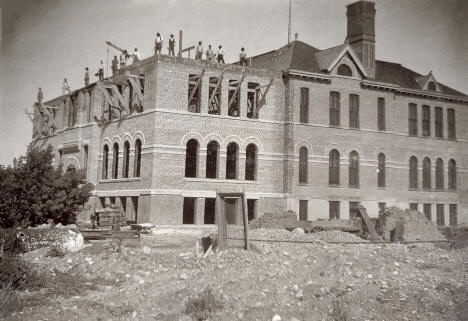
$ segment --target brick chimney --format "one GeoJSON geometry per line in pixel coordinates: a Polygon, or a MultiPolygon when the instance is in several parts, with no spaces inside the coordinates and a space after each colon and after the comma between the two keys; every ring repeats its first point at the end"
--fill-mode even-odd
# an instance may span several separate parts
{"type": "Polygon", "coordinates": [[[347,35],[346,40],[350,45],[361,61],[367,72],[369,78],[375,78],[375,14],[376,12],[374,3],[369,1],[358,1],[347,6],[347,35]]]}

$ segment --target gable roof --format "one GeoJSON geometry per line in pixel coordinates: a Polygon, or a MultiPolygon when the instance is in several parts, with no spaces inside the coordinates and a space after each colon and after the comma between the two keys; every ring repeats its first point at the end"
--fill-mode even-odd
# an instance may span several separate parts
{"type": "MultiPolygon", "coordinates": [[[[277,71],[296,70],[327,75],[330,73],[323,66],[330,66],[342,52],[346,52],[346,44],[344,44],[323,50],[320,50],[301,41],[296,40],[278,49],[251,58],[252,63],[252,67],[258,67],[277,71]]],[[[376,60],[375,81],[396,85],[408,89],[422,90],[423,88],[419,83],[418,79],[424,76],[405,67],[400,64],[384,61],[376,60]]],[[[449,95],[468,97],[468,96],[437,81],[441,93],[449,95]]],[[[360,62],[356,56],[355,60],[360,62]]]]}
{"type": "Polygon", "coordinates": [[[361,63],[359,59],[354,52],[354,50],[346,42],[344,44],[327,49],[317,52],[315,55],[321,70],[325,70],[329,72],[335,67],[345,54],[349,54],[360,71],[367,78],[367,73],[364,67],[361,63]]]}

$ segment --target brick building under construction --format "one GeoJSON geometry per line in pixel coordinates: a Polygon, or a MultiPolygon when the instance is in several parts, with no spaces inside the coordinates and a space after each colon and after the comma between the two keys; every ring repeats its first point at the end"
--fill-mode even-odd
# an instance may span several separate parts
{"type": "MultiPolygon", "coordinates": [[[[347,34],[345,43],[323,51],[296,40],[276,50],[251,58],[250,66],[226,65],[178,57],[154,56],[128,66],[121,73],[36,106],[33,138],[38,146],[52,145],[56,152],[56,164],[63,163],[65,170],[85,169],[87,178],[96,188],[81,218],[88,219],[91,212],[110,204],[117,205],[130,221],[164,224],[214,224],[215,190],[246,190],[249,218],[273,211],[293,209],[301,220],[353,217],[359,202],[366,207],[370,216],[376,216],[381,207],[394,205],[419,209],[440,226],[468,221],[468,126],[468,96],[442,84],[433,73],[421,75],[398,64],[375,60],[375,8],[372,2],[360,1],[347,6],[347,34]]],[[[226,201],[227,222],[238,224],[241,220],[239,199],[226,201]]]]}

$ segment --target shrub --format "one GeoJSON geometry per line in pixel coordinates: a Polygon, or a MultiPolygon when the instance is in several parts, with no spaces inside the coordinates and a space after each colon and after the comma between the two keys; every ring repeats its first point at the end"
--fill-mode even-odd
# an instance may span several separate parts
{"type": "Polygon", "coordinates": [[[53,219],[55,223],[69,224],[75,222],[77,211],[89,198],[93,185],[86,183],[83,171],[63,173],[62,166],[53,167],[52,162],[54,156],[51,145],[45,149],[39,149],[31,144],[28,148],[26,155],[14,160],[12,167],[0,168],[0,227],[33,226],[46,223],[48,219],[53,219]]]}
{"type": "Polygon", "coordinates": [[[190,298],[186,303],[184,313],[192,316],[196,320],[200,321],[204,320],[209,319],[212,314],[218,310],[222,309],[223,305],[214,295],[211,288],[207,287],[200,293],[194,297],[190,298]]]}

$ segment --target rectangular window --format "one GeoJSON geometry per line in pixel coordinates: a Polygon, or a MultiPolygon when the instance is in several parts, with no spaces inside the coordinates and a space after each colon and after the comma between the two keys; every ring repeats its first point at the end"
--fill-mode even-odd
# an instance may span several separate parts
{"type": "Polygon", "coordinates": [[[422,136],[431,136],[431,123],[430,106],[424,105],[422,107],[422,136]]]}
{"type": "Polygon", "coordinates": [[[249,82],[247,88],[247,117],[250,118],[257,119],[258,117],[258,108],[260,93],[259,85],[260,84],[256,83],[249,82]]]}
{"type": "Polygon", "coordinates": [[[234,117],[239,117],[240,115],[240,81],[238,80],[229,80],[228,104],[228,115],[234,117]]]}
{"type": "Polygon", "coordinates": [[[349,205],[349,218],[351,219],[355,219],[358,215],[358,210],[359,202],[351,202],[350,200],[349,205]]]}
{"type": "Polygon", "coordinates": [[[190,74],[189,76],[188,93],[188,111],[191,112],[196,113],[200,113],[201,93],[201,75],[195,74],[190,74]]]}
{"type": "Polygon", "coordinates": [[[349,97],[349,127],[352,128],[358,128],[360,127],[359,120],[359,96],[354,94],[350,94],[349,97]]]}
{"type": "Polygon", "coordinates": [[[213,114],[220,115],[221,113],[221,108],[220,104],[221,102],[221,86],[220,79],[216,77],[210,77],[209,80],[209,97],[208,112],[209,114],[213,114]]]}
{"type": "Polygon", "coordinates": [[[440,107],[435,107],[435,137],[442,138],[443,138],[443,109],[440,107]]]}
{"type": "Polygon", "coordinates": [[[427,220],[431,221],[432,219],[432,204],[424,204],[423,206],[423,210],[425,217],[426,215],[427,220]]]}
{"type": "Polygon", "coordinates": [[[183,224],[194,224],[195,222],[196,201],[197,198],[189,197],[184,197],[183,206],[183,224]]]}
{"type": "Polygon", "coordinates": [[[418,210],[418,203],[410,203],[409,206],[411,210],[418,210]]]}
{"type": "Polygon", "coordinates": [[[340,93],[336,92],[330,92],[330,100],[329,105],[330,103],[329,110],[329,125],[332,126],[340,126],[340,93]]]}
{"type": "Polygon", "coordinates": [[[379,202],[378,205],[379,211],[379,215],[384,213],[386,205],[386,202],[379,202]]]}
{"type": "Polygon", "coordinates": [[[449,207],[449,223],[452,227],[453,226],[458,224],[457,211],[457,204],[450,204],[449,207]]]}
{"type": "Polygon", "coordinates": [[[377,127],[379,131],[385,131],[386,129],[386,121],[385,116],[386,118],[385,103],[385,99],[383,98],[378,98],[378,102],[377,119],[377,127]]]}
{"type": "Polygon", "coordinates": [[[436,207],[436,212],[437,210],[436,216],[437,214],[436,220],[436,224],[439,226],[445,226],[445,217],[444,208],[444,204],[437,204],[436,207]]]}
{"type": "Polygon", "coordinates": [[[456,127],[455,110],[450,108],[448,110],[447,108],[448,127],[448,138],[451,139],[456,139],[456,127]]]}
{"type": "Polygon", "coordinates": [[[299,200],[299,220],[302,221],[306,221],[308,218],[308,200],[299,200]]]}
{"type": "Polygon", "coordinates": [[[83,164],[83,168],[85,175],[87,175],[87,171],[88,157],[89,153],[88,151],[88,147],[86,144],[84,147],[83,164]]]}
{"type": "Polygon", "coordinates": [[[308,123],[309,121],[309,88],[304,88],[304,87],[300,89],[300,122],[303,123],[308,123]]]}
{"type": "Polygon", "coordinates": [[[340,217],[340,202],[338,201],[329,201],[329,219],[339,219],[340,217]]]}
{"type": "Polygon", "coordinates": [[[418,134],[418,125],[417,106],[416,104],[410,103],[409,106],[409,115],[408,113],[409,121],[409,126],[408,133],[409,131],[409,136],[417,136],[418,134]]]}

